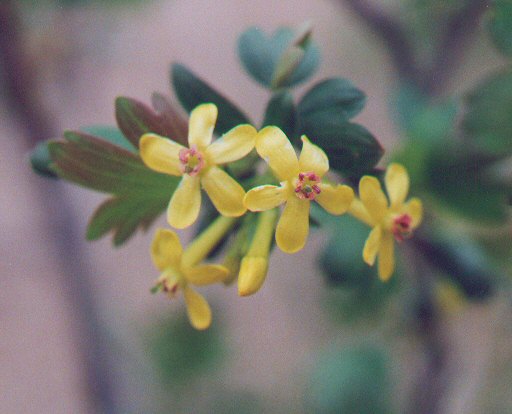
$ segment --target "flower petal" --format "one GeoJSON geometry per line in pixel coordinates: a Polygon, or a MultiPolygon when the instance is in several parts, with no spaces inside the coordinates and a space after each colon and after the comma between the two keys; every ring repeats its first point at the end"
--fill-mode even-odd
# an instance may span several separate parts
{"type": "Polygon", "coordinates": [[[229,274],[229,270],[224,266],[216,264],[205,264],[201,265],[198,265],[184,271],[185,276],[188,282],[197,286],[201,286],[206,285],[222,282],[227,278],[229,274]]]}
{"type": "Polygon", "coordinates": [[[301,139],[303,143],[302,150],[300,154],[299,163],[299,170],[302,172],[307,172],[311,171],[316,173],[321,178],[329,169],[329,162],[327,156],[323,150],[317,146],[311,143],[307,137],[304,134],[301,139]]]}
{"type": "Polygon", "coordinates": [[[243,158],[246,155],[254,148],[256,140],[257,132],[253,126],[249,125],[240,125],[228,131],[228,132],[208,146],[206,151],[209,155],[211,160],[216,164],[223,164],[243,158]]]}
{"type": "Polygon", "coordinates": [[[154,237],[151,247],[151,255],[154,263],[158,270],[162,271],[167,267],[179,268],[183,249],[178,236],[174,231],[167,229],[158,229],[154,237]]]}
{"type": "Polygon", "coordinates": [[[214,104],[209,103],[205,104],[202,104],[193,109],[190,115],[189,124],[189,129],[188,138],[189,146],[196,145],[198,149],[203,150],[210,144],[212,137],[214,128],[217,118],[218,112],[217,108],[214,104]]]}
{"type": "Polygon", "coordinates": [[[386,189],[391,203],[391,208],[396,207],[400,205],[404,202],[406,197],[409,190],[409,176],[405,168],[401,164],[393,163],[388,166],[386,171],[385,178],[386,189]]]}
{"type": "Polygon", "coordinates": [[[309,215],[310,201],[302,200],[297,197],[289,197],[282,214],[278,222],[276,230],[276,240],[277,244],[282,251],[289,253],[294,253],[302,249],[306,242],[309,231],[309,215]]]}
{"type": "Polygon", "coordinates": [[[182,178],[170,201],[167,212],[167,219],[169,224],[173,227],[180,229],[186,228],[195,222],[198,217],[201,203],[200,180],[199,176],[190,176],[186,173],[182,178]]]}
{"type": "Polygon", "coordinates": [[[366,209],[372,218],[377,222],[381,221],[385,214],[388,207],[386,197],[383,192],[380,183],[378,179],[372,176],[363,176],[360,181],[359,186],[359,192],[360,198],[366,209]]]}
{"type": "Polygon", "coordinates": [[[405,205],[405,213],[410,215],[412,219],[411,227],[414,228],[418,227],[422,220],[423,214],[423,209],[421,200],[417,198],[411,198],[405,205]]]}
{"type": "Polygon", "coordinates": [[[321,183],[319,186],[321,191],[315,199],[325,210],[334,215],[340,215],[346,212],[349,208],[354,198],[354,192],[352,188],[346,185],[338,185],[334,186],[329,184],[325,184],[321,183]]]}
{"type": "Polygon", "coordinates": [[[278,128],[274,126],[269,126],[262,129],[258,134],[256,140],[256,149],[259,155],[267,162],[274,173],[279,180],[283,181],[298,175],[299,171],[299,165],[295,151],[285,134],[278,128]]]}
{"type": "Polygon", "coordinates": [[[382,234],[382,230],[381,226],[377,226],[372,229],[365,243],[363,250],[363,259],[369,266],[373,266],[376,256],[379,251],[381,242],[382,234]]]}
{"type": "Polygon", "coordinates": [[[379,253],[378,266],[378,271],[379,277],[382,281],[386,281],[390,278],[394,271],[395,266],[394,247],[394,239],[392,233],[385,231],[382,235],[379,253]]]}
{"type": "Polygon", "coordinates": [[[238,292],[240,296],[248,296],[257,292],[261,287],[266,277],[268,269],[268,259],[261,257],[244,257],[241,262],[239,275],[238,278],[238,292]]]}
{"type": "Polygon", "coordinates": [[[371,227],[374,227],[376,224],[374,219],[372,218],[359,198],[355,197],[350,205],[349,209],[349,213],[354,217],[371,227]]]}
{"type": "Polygon", "coordinates": [[[250,211],[265,211],[280,205],[286,201],[288,192],[285,186],[262,185],[252,189],[244,196],[244,204],[250,211]]]}
{"type": "Polygon", "coordinates": [[[206,329],[210,326],[212,318],[211,310],[209,305],[205,298],[199,293],[194,290],[188,286],[185,286],[184,291],[184,296],[187,306],[187,312],[190,322],[195,329],[202,330],[206,329]]]}
{"type": "Polygon", "coordinates": [[[230,217],[238,217],[245,213],[246,209],[243,203],[245,192],[238,182],[220,168],[213,166],[205,172],[205,173],[201,178],[201,182],[205,190],[216,208],[222,215],[230,217]]]}
{"type": "Polygon", "coordinates": [[[179,151],[185,147],[169,139],[151,133],[147,133],[142,136],[140,140],[140,155],[144,163],[153,170],[164,173],[176,176],[181,176],[182,172],[180,168],[179,151]]]}

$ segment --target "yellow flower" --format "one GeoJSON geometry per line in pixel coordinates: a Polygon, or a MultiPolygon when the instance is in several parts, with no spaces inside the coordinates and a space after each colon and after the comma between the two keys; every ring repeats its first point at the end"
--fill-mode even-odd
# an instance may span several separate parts
{"type": "Polygon", "coordinates": [[[217,107],[213,104],[202,104],[195,108],[190,115],[188,136],[189,148],[185,147],[180,144],[152,133],[144,134],[140,141],[140,155],[145,164],[150,168],[159,172],[182,177],[179,185],[171,198],[167,211],[167,220],[171,226],[182,229],[194,223],[198,216],[201,202],[201,185],[219,212],[224,216],[233,217],[241,216],[246,210],[243,204],[245,193],[243,189],[234,179],[218,166],[227,163],[240,159],[249,153],[254,147],[257,131],[251,125],[240,125],[230,130],[219,139],[211,143],[214,126],[217,118],[217,107]]]}
{"type": "Polygon", "coordinates": [[[413,198],[407,202],[405,201],[409,188],[409,177],[407,171],[402,165],[394,163],[388,166],[385,176],[385,183],[389,201],[386,197],[377,178],[370,176],[362,177],[359,184],[359,199],[354,200],[349,211],[355,217],[369,225],[372,229],[363,249],[363,259],[371,267],[379,256],[378,273],[381,280],[387,281],[393,273],[395,265],[394,252],[394,238],[399,242],[412,236],[412,232],[420,224],[422,217],[422,204],[419,199],[413,198]]]}
{"type": "Polygon", "coordinates": [[[264,211],[285,204],[284,210],[278,222],[275,235],[277,244],[280,249],[288,253],[295,253],[304,247],[309,231],[309,213],[311,201],[315,200],[329,213],[339,215],[347,211],[354,197],[353,190],[345,185],[333,185],[322,182],[322,178],[329,169],[329,163],[326,154],[318,147],[314,145],[304,136],[302,137],[303,147],[299,159],[285,134],[277,127],[269,126],[260,131],[256,139],[256,149],[260,156],[268,163],[274,174],[280,180],[280,186],[264,185],[253,188],[245,196],[244,203],[250,211],[264,211]]]}
{"type": "Polygon", "coordinates": [[[174,297],[178,291],[182,289],[187,308],[187,312],[190,322],[195,329],[202,330],[210,326],[212,318],[210,306],[204,297],[192,288],[191,285],[202,286],[224,281],[228,274],[228,269],[223,266],[214,264],[196,264],[197,260],[207,252],[203,247],[200,257],[197,253],[197,248],[189,249],[184,252],[178,236],[174,231],[166,229],[158,229],[151,246],[151,255],[155,265],[161,273],[156,286],[166,292],[170,297],[174,297]]]}

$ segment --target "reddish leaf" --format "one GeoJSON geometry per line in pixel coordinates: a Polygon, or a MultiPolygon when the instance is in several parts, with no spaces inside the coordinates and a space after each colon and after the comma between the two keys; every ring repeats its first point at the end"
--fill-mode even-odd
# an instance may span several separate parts
{"type": "Polygon", "coordinates": [[[115,104],[115,114],[118,125],[120,129],[126,137],[134,146],[138,148],[138,143],[141,136],[146,133],[151,132],[170,138],[177,142],[184,144],[186,143],[188,127],[187,121],[175,109],[162,95],[155,94],[153,100],[156,111],[152,109],[148,106],[134,99],[125,97],[117,97],[115,104]]]}
{"type": "Polygon", "coordinates": [[[138,228],[146,229],[166,207],[179,181],[179,177],[158,173],[146,167],[138,155],[99,138],[82,132],[69,131],[64,134],[64,140],[49,142],[48,147],[53,162],[52,167],[59,177],[94,190],[113,194],[113,196],[100,205],[90,220],[87,232],[87,239],[96,240],[112,230],[114,234],[113,241],[115,245],[123,244],[138,228]]]}

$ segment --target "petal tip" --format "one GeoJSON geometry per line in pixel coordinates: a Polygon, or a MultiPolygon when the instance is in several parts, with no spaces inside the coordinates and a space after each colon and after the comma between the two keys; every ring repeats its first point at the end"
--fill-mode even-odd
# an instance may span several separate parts
{"type": "Polygon", "coordinates": [[[238,280],[238,292],[239,296],[249,296],[259,291],[264,281],[265,281],[268,269],[268,260],[260,257],[244,257],[241,262],[238,280]]]}

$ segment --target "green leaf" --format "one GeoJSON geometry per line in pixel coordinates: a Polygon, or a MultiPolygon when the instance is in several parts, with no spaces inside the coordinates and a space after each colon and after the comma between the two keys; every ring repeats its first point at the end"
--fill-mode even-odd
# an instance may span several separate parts
{"type": "Polygon", "coordinates": [[[32,151],[30,155],[30,160],[32,168],[38,174],[48,178],[57,178],[57,174],[53,171],[52,166],[52,161],[48,147],[48,141],[38,143],[32,151]]]}
{"type": "Polygon", "coordinates": [[[328,156],[331,168],[349,176],[356,177],[370,171],[379,161],[383,154],[383,149],[373,135],[362,126],[358,124],[331,119],[331,122],[320,124],[311,124],[307,130],[303,130],[314,144],[318,145],[325,151],[328,156]]]}
{"type": "Polygon", "coordinates": [[[212,103],[216,105],[218,109],[218,119],[215,127],[215,131],[219,136],[236,126],[242,124],[251,124],[250,120],[232,103],[184,66],[180,64],[173,64],[171,72],[172,84],[173,84],[176,94],[182,105],[188,112],[192,111],[195,107],[203,103],[212,103]]]}
{"type": "Polygon", "coordinates": [[[491,36],[491,38],[496,48],[505,56],[512,57],[512,2],[509,0],[494,0],[488,14],[487,27],[491,36]]]}
{"type": "Polygon", "coordinates": [[[387,369],[388,362],[383,352],[378,347],[367,345],[340,348],[338,345],[320,355],[307,387],[307,401],[310,407],[308,411],[317,414],[390,414],[390,393],[387,369]]]}
{"type": "Polygon", "coordinates": [[[464,118],[462,124],[462,128],[465,133],[470,139],[470,143],[478,149],[493,154],[512,154],[512,69],[493,75],[482,83],[473,91],[468,94],[466,98],[466,109],[464,118]]]}
{"type": "Polygon", "coordinates": [[[437,198],[441,205],[456,214],[470,220],[484,224],[493,225],[503,224],[508,218],[507,193],[509,186],[499,181],[489,169],[489,163],[480,157],[469,154],[459,147],[445,143],[432,148],[425,160],[424,181],[425,188],[428,194],[437,198]]]}
{"type": "Polygon", "coordinates": [[[386,304],[392,293],[396,291],[398,276],[398,271],[389,282],[384,283],[380,281],[377,275],[377,266],[370,267],[363,260],[362,255],[363,247],[371,229],[352,217],[347,215],[336,217],[323,213],[319,215],[320,208],[313,204],[311,212],[314,217],[330,235],[329,240],[320,257],[320,266],[326,278],[327,283],[333,288],[326,293],[324,303],[327,310],[332,318],[343,323],[352,322],[360,322],[363,316],[365,320],[374,319],[382,315],[382,307],[386,304]]]}
{"type": "Polygon", "coordinates": [[[395,115],[396,121],[404,131],[409,141],[414,140],[414,145],[430,145],[445,139],[453,134],[458,110],[458,103],[452,100],[434,101],[429,97],[413,86],[406,84],[402,84],[393,97],[391,108],[395,115]]]}
{"type": "Polygon", "coordinates": [[[120,129],[114,127],[97,125],[98,126],[89,126],[81,128],[81,130],[91,135],[99,137],[115,145],[132,152],[136,153],[137,151],[136,147],[124,136],[120,129]]]}
{"type": "Polygon", "coordinates": [[[295,105],[294,107],[293,97],[289,91],[282,91],[273,95],[267,106],[262,127],[270,125],[278,126],[292,141],[295,136],[296,116],[295,105]]]}
{"type": "Polygon", "coordinates": [[[96,240],[112,230],[114,234],[113,244],[118,245],[123,243],[139,228],[145,230],[160,213],[164,211],[180,178],[156,172],[145,166],[138,155],[97,137],[81,132],[67,131],[64,135],[65,140],[49,142],[48,147],[53,163],[53,169],[60,177],[74,183],[94,190],[113,194],[113,196],[103,203],[96,211],[90,221],[87,232],[87,239],[96,240]]]}
{"type": "MultiPolygon", "coordinates": [[[[329,220],[325,228],[331,233],[331,237],[320,258],[320,265],[327,278],[328,283],[335,285],[341,285],[345,287],[357,287],[363,285],[367,285],[370,280],[376,278],[376,273],[375,268],[367,265],[362,258],[362,252],[364,244],[371,230],[365,225],[353,218],[347,215],[338,218],[329,220]]],[[[321,224],[325,220],[320,220],[321,224]]]]}
{"type": "Polygon", "coordinates": [[[182,386],[189,389],[192,382],[200,375],[212,372],[222,360],[225,353],[224,337],[220,329],[221,324],[217,320],[209,329],[201,331],[192,328],[184,312],[178,317],[174,316],[158,321],[144,337],[148,347],[149,355],[154,362],[162,382],[167,385],[172,385],[172,389],[176,392],[180,391],[182,386]]]}
{"type": "Polygon", "coordinates": [[[150,108],[146,105],[134,99],[125,97],[117,97],[115,104],[115,115],[119,128],[127,139],[137,148],[140,137],[144,134],[150,132],[169,138],[184,145],[187,141],[188,122],[177,111],[166,98],[158,94],[153,94],[153,105],[157,111],[150,108]]]}
{"type": "Polygon", "coordinates": [[[162,194],[162,197],[158,198],[149,199],[142,196],[115,196],[104,201],[96,210],[90,220],[87,229],[86,236],[87,240],[96,240],[113,231],[113,245],[119,246],[129,239],[139,227],[143,230],[146,230],[165,208],[170,198],[169,194],[162,194]]]}
{"type": "Polygon", "coordinates": [[[317,84],[308,91],[301,100],[298,105],[298,114],[302,129],[306,132],[318,125],[325,123],[330,123],[333,119],[337,123],[347,121],[357,115],[363,109],[366,99],[366,95],[349,81],[341,78],[333,78],[327,79],[317,84]]]}
{"type": "Polygon", "coordinates": [[[434,235],[433,231],[427,235],[419,234],[415,236],[414,243],[420,253],[424,255],[433,267],[443,272],[453,282],[464,291],[467,297],[474,299],[483,299],[488,297],[492,294],[493,288],[493,283],[503,277],[498,269],[494,265],[481,247],[466,235],[462,237],[444,232],[437,231],[434,235]]]}
{"type": "Polygon", "coordinates": [[[268,38],[260,29],[253,27],[242,33],[238,41],[238,54],[244,68],[254,79],[267,88],[286,87],[294,86],[308,79],[317,69],[320,59],[319,49],[309,40],[310,31],[297,37],[290,28],[280,28],[268,38]]]}

